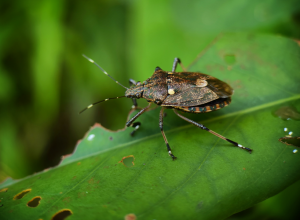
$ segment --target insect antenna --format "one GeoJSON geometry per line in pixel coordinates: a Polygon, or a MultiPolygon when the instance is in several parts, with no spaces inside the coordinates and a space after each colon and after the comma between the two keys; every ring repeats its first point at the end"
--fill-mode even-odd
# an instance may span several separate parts
{"type": "Polygon", "coordinates": [[[87,56],[83,54],[83,58],[84,57],[89,61],[97,66],[104,74],[108,76],[114,81],[121,86],[127,90],[128,88],[123,85],[116,80],[111,76],[100,66],[93,60],[88,57],[87,56]]]}
{"type": "Polygon", "coordinates": [[[84,111],[94,106],[95,105],[100,103],[103,102],[113,99],[117,99],[127,97],[125,96],[119,96],[121,97],[117,97],[109,98],[96,102],[89,105],[85,108],[78,113],[80,114],[84,112],[84,111]]]}

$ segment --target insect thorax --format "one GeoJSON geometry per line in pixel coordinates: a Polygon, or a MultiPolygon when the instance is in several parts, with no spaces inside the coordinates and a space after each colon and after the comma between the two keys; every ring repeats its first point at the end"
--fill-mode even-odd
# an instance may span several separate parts
{"type": "Polygon", "coordinates": [[[168,94],[167,89],[167,83],[166,81],[167,73],[166,71],[158,70],[160,71],[155,71],[153,75],[141,84],[133,86],[126,91],[125,96],[129,98],[143,98],[147,100],[149,102],[154,102],[157,104],[161,104],[162,101],[166,98],[168,94]]]}
{"type": "Polygon", "coordinates": [[[136,99],[142,98],[142,97],[144,90],[144,86],[143,84],[139,84],[139,85],[132,86],[132,87],[126,90],[125,95],[128,98],[138,98],[136,99]]]}

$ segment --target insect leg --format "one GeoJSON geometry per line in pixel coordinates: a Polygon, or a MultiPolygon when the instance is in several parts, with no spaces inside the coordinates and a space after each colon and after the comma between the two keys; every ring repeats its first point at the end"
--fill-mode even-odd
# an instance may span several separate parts
{"type": "Polygon", "coordinates": [[[180,60],[180,59],[176,57],[175,58],[173,63],[172,72],[175,72],[176,70],[177,64],[182,62],[180,60]]]}
{"type": "Polygon", "coordinates": [[[224,140],[229,142],[235,146],[248,151],[250,154],[252,151],[252,149],[245,147],[241,145],[236,142],[226,138],[223,136],[209,129],[203,125],[201,124],[191,120],[185,117],[180,114],[174,109],[173,109],[175,113],[176,114],[181,118],[186,121],[202,129],[207,131],[220,138],[224,140]]]}
{"type": "Polygon", "coordinates": [[[186,69],[181,62],[182,61],[178,58],[176,56],[173,63],[172,72],[176,72],[176,70],[178,63],[179,63],[183,71],[186,71],[186,69]]]}
{"type": "Polygon", "coordinates": [[[138,130],[141,124],[140,122],[135,122],[130,125],[135,128],[134,129],[130,134],[132,137],[136,131],[137,130],[138,130]]]}
{"type": "MultiPolygon", "coordinates": [[[[138,107],[137,103],[136,98],[132,98],[133,104],[132,109],[136,109],[138,107]]],[[[135,85],[137,84],[135,80],[131,79],[129,79],[129,82],[130,86],[135,85]]]]}
{"type": "Polygon", "coordinates": [[[163,115],[164,109],[162,106],[160,113],[159,124],[159,126],[161,130],[162,135],[164,139],[165,143],[166,144],[169,155],[170,156],[171,156],[174,161],[177,157],[176,157],[172,154],[171,149],[168,142],[165,134],[163,130],[163,121],[164,113],[163,115]]]}
{"type": "Polygon", "coordinates": [[[132,109],[136,109],[138,106],[136,98],[132,98],[133,104],[132,109]]]}
{"type": "Polygon", "coordinates": [[[138,128],[140,127],[141,123],[139,122],[132,123],[142,114],[150,107],[151,103],[149,103],[149,105],[141,110],[126,123],[126,126],[129,127],[131,127],[129,126],[136,128],[131,132],[131,136],[133,136],[133,135],[138,128]]]}
{"type": "Polygon", "coordinates": [[[135,85],[136,85],[136,81],[132,79],[129,79],[129,82],[130,86],[135,85]]]}

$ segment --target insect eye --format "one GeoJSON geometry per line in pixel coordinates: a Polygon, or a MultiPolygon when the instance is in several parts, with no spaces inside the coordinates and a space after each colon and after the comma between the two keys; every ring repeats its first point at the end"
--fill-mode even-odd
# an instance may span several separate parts
{"type": "Polygon", "coordinates": [[[160,67],[156,67],[155,70],[156,71],[158,71],[162,69],[160,67]]]}

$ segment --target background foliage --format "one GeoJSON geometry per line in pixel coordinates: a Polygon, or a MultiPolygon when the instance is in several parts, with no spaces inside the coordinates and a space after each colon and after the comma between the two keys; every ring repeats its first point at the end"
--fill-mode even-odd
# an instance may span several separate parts
{"type": "MultiPolygon", "coordinates": [[[[7,177],[20,178],[58,163],[60,156],[72,152],[75,144],[95,121],[111,129],[123,128],[131,102],[127,100],[112,101],[96,107],[83,115],[78,116],[78,111],[92,102],[124,93],[124,89],[114,83],[81,56],[82,52],[91,57],[122,83],[126,84],[129,78],[142,81],[150,76],[157,65],[164,69],[169,70],[176,55],[187,65],[195,58],[199,51],[204,48],[221,32],[241,31],[266,33],[300,39],[299,16],[300,7],[297,1],[283,1],[273,0],[244,2],[236,0],[229,3],[222,1],[192,1],[188,3],[181,1],[126,1],[122,0],[106,1],[26,1],[1,1],[0,42],[0,98],[1,102],[0,127],[0,181],[7,177]]],[[[268,216],[279,215],[275,205],[281,200],[294,201],[288,198],[294,195],[288,192],[279,199],[273,199],[249,211],[268,216]]],[[[285,50],[277,56],[284,56],[285,50]]]]}

